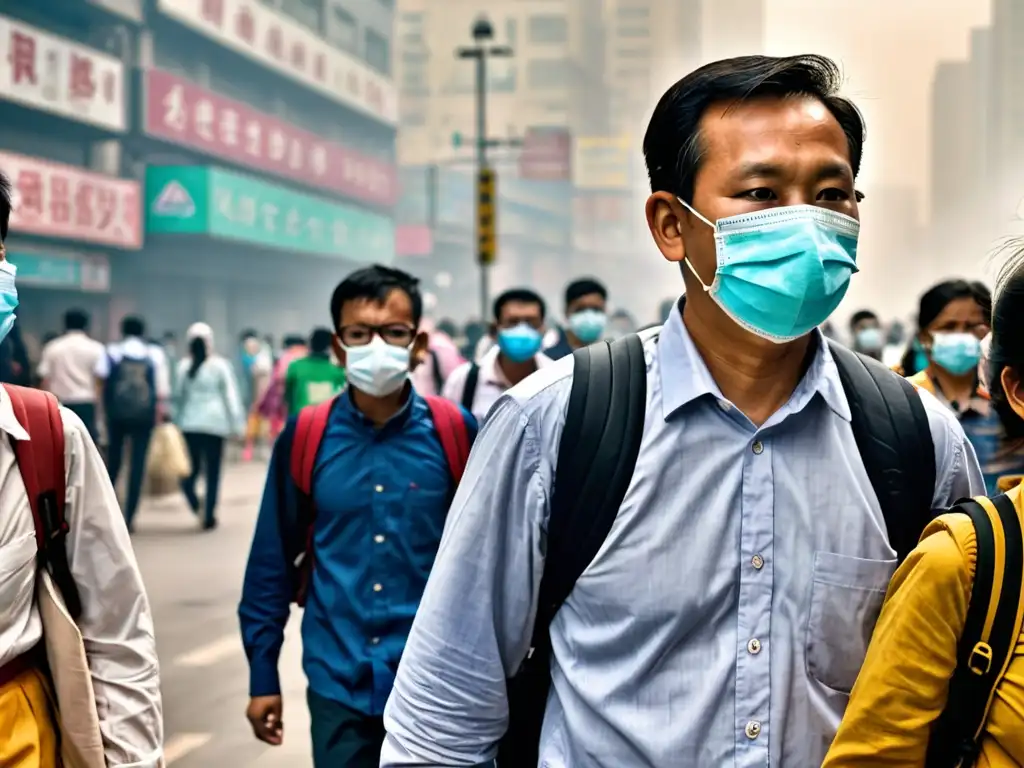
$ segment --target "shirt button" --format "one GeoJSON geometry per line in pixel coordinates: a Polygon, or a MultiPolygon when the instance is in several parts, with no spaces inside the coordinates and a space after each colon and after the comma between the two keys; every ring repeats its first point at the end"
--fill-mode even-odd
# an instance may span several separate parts
{"type": "Polygon", "coordinates": [[[371,643],[374,645],[378,645],[380,642],[380,638],[378,637],[375,637],[371,638],[371,643]]]}
{"type": "Polygon", "coordinates": [[[755,441],[752,446],[752,450],[755,455],[760,455],[764,452],[764,447],[761,441],[755,441]]]}
{"type": "Polygon", "coordinates": [[[378,534],[374,536],[374,542],[378,544],[384,543],[386,537],[382,534],[378,534]]]}
{"type": "Polygon", "coordinates": [[[378,593],[382,591],[383,587],[381,583],[377,583],[373,585],[373,591],[378,593]]]}
{"type": "Polygon", "coordinates": [[[761,731],[761,723],[758,721],[749,721],[745,727],[745,734],[747,738],[753,740],[757,738],[761,731]]]}
{"type": "Polygon", "coordinates": [[[748,640],[747,649],[749,654],[754,655],[759,653],[761,649],[761,644],[759,640],[755,638],[748,640]]]}
{"type": "Polygon", "coordinates": [[[378,484],[377,486],[376,484],[375,490],[378,494],[384,491],[384,487],[383,486],[378,484]]]}
{"type": "Polygon", "coordinates": [[[762,556],[755,554],[751,559],[751,564],[755,569],[760,570],[764,565],[764,560],[762,556]]]}

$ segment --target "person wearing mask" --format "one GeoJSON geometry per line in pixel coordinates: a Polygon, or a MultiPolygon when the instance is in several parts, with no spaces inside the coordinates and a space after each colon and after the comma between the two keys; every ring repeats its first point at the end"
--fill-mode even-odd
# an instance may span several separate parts
{"type": "MultiPolygon", "coordinates": [[[[549,626],[551,687],[536,764],[610,768],[650,766],[819,766],[841,717],[897,557],[853,434],[851,409],[836,357],[818,329],[842,300],[857,266],[858,196],[854,185],[862,155],[864,124],[854,104],[836,94],[842,75],[831,59],[807,55],[782,58],[749,56],[709,63],[672,86],[654,110],[643,144],[652,191],[645,208],[650,234],[665,259],[681,268],[687,292],[658,336],[643,341],[646,370],[642,437],[631,480],[608,535],[549,626]]],[[[563,434],[575,363],[565,360],[542,370],[502,396],[488,415],[449,513],[444,537],[388,703],[382,767],[476,765],[492,760],[509,721],[508,682],[530,654],[563,434]]],[[[983,488],[972,450],[955,418],[926,393],[920,397],[934,449],[935,481],[915,493],[938,509],[983,488]]],[[[892,380],[904,408],[918,394],[892,380]]]]}
{"type": "Polygon", "coordinates": [[[153,428],[159,420],[167,418],[167,405],[172,393],[166,357],[160,347],[145,342],[145,322],[137,316],[126,316],[121,323],[122,340],[107,346],[105,353],[97,360],[94,375],[98,382],[107,422],[108,466],[111,481],[116,486],[121,469],[126,442],[130,447],[127,494],[124,512],[129,532],[133,529],[134,520],[141,498],[146,459],[153,428]]]}
{"type": "Polygon", "coordinates": [[[43,346],[38,372],[41,388],[52,392],[64,406],[78,415],[92,438],[97,440],[95,369],[98,362],[105,352],[103,344],[91,338],[88,334],[90,319],[85,310],[71,309],[64,316],[64,334],[43,346]]]}
{"type": "Polygon", "coordinates": [[[544,349],[545,355],[554,360],[570,355],[574,350],[601,340],[607,324],[607,289],[599,282],[591,278],[585,278],[574,281],[567,286],[565,293],[565,306],[566,326],[560,329],[555,343],[544,349]]]}
{"type": "Polygon", "coordinates": [[[885,343],[885,339],[880,322],[876,314],[869,310],[861,310],[853,314],[850,321],[850,332],[854,350],[880,361],[885,343]]]}
{"type": "Polygon", "coordinates": [[[933,286],[921,297],[918,318],[920,327],[916,341],[927,358],[927,366],[908,379],[916,386],[936,396],[959,420],[978,457],[989,492],[995,492],[1000,476],[1024,472],[1024,453],[1016,450],[1007,450],[1000,425],[999,416],[993,408],[988,393],[981,385],[978,372],[982,356],[982,341],[989,332],[991,295],[987,289],[981,292],[977,285],[960,280],[949,280],[933,286]]]}
{"type": "MultiPolygon", "coordinates": [[[[408,375],[424,358],[428,340],[421,330],[422,298],[417,280],[404,272],[379,265],[354,272],[338,285],[330,302],[335,352],[345,368],[347,388],[332,404],[310,476],[310,498],[317,508],[311,532],[300,531],[298,538],[312,542],[303,560],[311,564],[301,632],[315,768],[376,768],[383,739],[382,711],[440,539],[457,476],[447,461],[441,438],[443,427],[432,419],[432,405],[412,388],[408,375]]],[[[250,704],[246,713],[257,739],[276,746],[284,737],[278,661],[293,592],[290,557],[281,542],[293,540],[282,523],[297,503],[298,488],[290,471],[292,451],[308,448],[291,444],[298,439],[296,419],[292,419],[274,448],[245,577],[238,617],[250,666],[250,704]]],[[[467,449],[477,429],[471,415],[456,407],[445,409],[463,422],[467,449]]]]}
{"type": "Polygon", "coordinates": [[[465,363],[452,373],[443,390],[444,397],[463,406],[481,423],[493,404],[510,388],[552,361],[540,351],[545,319],[545,303],[539,295],[529,289],[514,289],[503,292],[493,304],[494,322],[491,333],[497,344],[477,363],[465,363]]]}
{"type": "MultiPolygon", "coordinates": [[[[56,430],[64,441],[56,476],[64,479],[67,494],[57,502],[67,527],[54,531],[50,546],[59,547],[82,607],[74,622],[89,653],[83,654],[88,669],[64,672],[77,681],[81,672],[91,683],[95,703],[81,700],[59,712],[54,704],[66,704],[54,690],[45,646],[46,634],[55,629],[40,610],[44,588],[37,572],[45,563],[37,553],[37,529],[20,462],[44,436],[36,434],[26,393],[0,386],[0,489],[0,573],[0,742],[0,765],[15,768],[56,768],[62,764],[62,748],[92,736],[84,725],[86,709],[94,709],[100,732],[90,744],[95,761],[111,766],[162,766],[163,727],[159,672],[151,609],[117,500],[97,449],[79,416],[64,406],[42,414],[58,416],[56,430]]],[[[7,237],[11,206],[9,181],[0,174],[0,341],[10,332],[18,305],[15,267],[7,261],[2,241],[7,237]]],[[[49,476],[55,468],[43,466],[44,457],[36,455],[36,476],[49,476]]],[[[74,649],[62,646],[68,658],[74,649]]],[[[52,579],[60,589],[61,579],[52,579]]]]}
{"type": "Polygon", "coordinates": [[[233,368],[228,360],[214,353],[214,339],[212,329],[206,323],[195,323],[187,330],[188,356],[179,361],[174,401],[177,426],[183,434],[190,455],[192,472],[180,485],[191,510],[198,516],[203,511],[202,528],[208,531],[217,526],[216,512],[225,440],[243,434],[245,429],[245,412],[240,398],[233,368]],[[201,471],[205,476],[205,499],[202,503],[196,493],[196,484],[201,471]]]}
{"type": "MultiPolygon", "coordinates": [[[[994,768],[1024,765],[1024,709],[1021,705],[1021,692],[1024,688],[1024,656],[1011,639],[1009,665],[1003,670],[996,665],[996,679],[982,672],[980,692],[950,683],[964,671],[963,637],[968,630],[968,607],[976,611],[974,584],[982,543],[970,516],[958,509],[935,519],[892,580],[864,662],[824,768],[858,768],[869,765],[921,768],[927,765],[970,765],[994,768]],[[959,752],[961,744],[947,742],[959,722],[940,719],[949,706],[966,705],[963,697],[989,702],[971,753],[959,752]],[[994,694],[989,698],[989,686],[994,682],[994,694]]],[[[989,373],[991,401],[1009,446],[1019,448],[1024,444],[1024,242],[1017,241],[1001,271],[997,283],[989,373]]],[[[1019,519],[1024,520],[1024,500],[1019,477],[1003,489],[1019,519]]],[[[974,302],[974,291],[968,296],[959,284],[943,288],[942,296],[974,302]]],[[[960,317],[969,322],[978,318],[965,302],[960,317]]],[[[1003,536],[1020,536],[1020,532],[1003,528],[1003,536]]],[[[990,574],[994,585],[1001,584],[1001,573],[990,574]]],[[[1014,605],[1009,615],[1017,616],[1023,607],[1014,605]]]]}
{"type": "Polygon", "coordinates": [[[312,333],[309,342],[309,354],[293,361],[286,372],[285,387],[285,402],[288,415],[294,416],[305,407],[327,401],[339,394],[343,390],[345,383],[344,370],[335,363],[331,356],[333,332],[326,328],[317,328],[312,333]]]}

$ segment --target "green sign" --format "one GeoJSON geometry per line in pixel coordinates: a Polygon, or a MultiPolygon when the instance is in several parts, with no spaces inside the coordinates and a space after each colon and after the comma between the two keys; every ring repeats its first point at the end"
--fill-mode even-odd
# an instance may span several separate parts
{"type": "Polygon", "coordinates": [[[146,179],[146,228],[149,233],[202,234],[291,251],[338,256],[357,261],[389,263],[394,259],[394,224],[387,217],[264,182],[258,179],[212,167],[148,167],[146,179]]]}
{"type": "Polygon", "coordinates": [[[105,292],[109,290],[109,265],[105,256],[81,257],[62,256],[16,251],[7,252],[7,258],[17,269],[17,282],[22,285],[88,291],[105,292]]]}

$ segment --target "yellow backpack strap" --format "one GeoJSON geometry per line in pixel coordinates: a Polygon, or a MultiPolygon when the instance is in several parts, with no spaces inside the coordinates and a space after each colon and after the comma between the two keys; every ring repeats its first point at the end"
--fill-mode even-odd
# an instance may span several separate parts
{"type": "Polygon", "coordinates": [[[1021,599],[1024,582],[1024,541],[1020,518],[1013,502],[1005,494],[991,499],[982,497],[961,502],[953,510],[967,514],[974,524],[977,542],[977,562],[965,625],[958,647],[957,666],[950,682],[947,706],[933,729],[926,761],[926,768],[972,766],[976,759],[984,726],[995,690],[1011,660],[1024,618],[1021,599]]]}

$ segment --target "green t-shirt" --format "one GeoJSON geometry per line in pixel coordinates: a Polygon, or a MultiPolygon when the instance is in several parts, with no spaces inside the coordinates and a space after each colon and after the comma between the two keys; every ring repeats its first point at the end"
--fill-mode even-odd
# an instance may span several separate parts
{"type": "Polygon", "coordinates": [[[317,404],[328,400],[341,392],[346,384],[344,370],[333,362],[329,357],[314,355],[310,355],[292,362],[287,370],[285,386],[285,400],[289,415],[296,415],[304,406],[317,404]]]}

